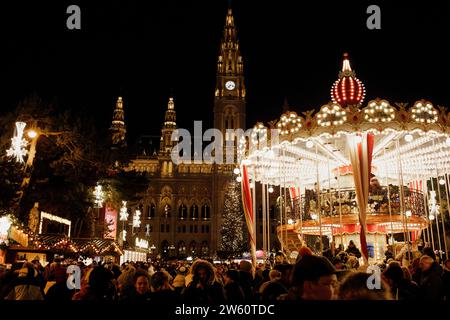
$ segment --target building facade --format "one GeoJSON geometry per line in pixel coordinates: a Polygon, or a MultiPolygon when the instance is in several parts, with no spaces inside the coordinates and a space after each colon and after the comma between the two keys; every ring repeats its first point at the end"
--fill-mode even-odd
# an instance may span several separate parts
{"type": "MultiPolygon", "coordinates": [[[[177,256],[181,258],[189,256],[213,256],[220,248],[222,222],[225,192],[227,185],[234,178],[233,171],[237,164],[229,163],[219,164],[215,163],[211,164],[195,160],[188,163],[175,164],[171,158],[171,152],[177,142],[171,140],[172,134],[177,127],[175,102],[173,97],[169,97],[161,132],[158,150],[147,150],[129,161],[126,170],[144,173],[150,177],[150,183],[138,206],[141,212],[141,226],[137,231],[137,238],[147,239],[155,254],[166,256],[177,256]]],[[[246,113],[246,92],[243,69],[243,59],[240,53],[239,43],[232,10],[228,9],[217,62],[215,95],[213,111],[214,127],[222,131],[224,140],[235,140],[235,136],[226,132],[227,129],[245,129],[246,113]]],[[[114,115],[112,128],[113,144],[122,146],[125,139],[125,125],[123,117],[123,100],[119,97],[114,115]]],[[[276,243],[275,227],[277,222],[274,207],[271,211],[272,236],[276,243]]],[[[229,148],[223,152],[224,159],[231,151],[235,156],[237,143],[235,141],[233,151],[229,148]]],[[[257,232],[263,233],[258,223],[257,232]]]]}

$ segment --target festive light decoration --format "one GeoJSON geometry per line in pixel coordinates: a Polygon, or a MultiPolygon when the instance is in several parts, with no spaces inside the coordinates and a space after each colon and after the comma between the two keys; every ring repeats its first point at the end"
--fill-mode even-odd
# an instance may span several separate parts
{"type": "Polygon", "coordinates": [[[412,108],[411,109],[412,114],[411,116],[413,120],[419,123],[424,123],[429,124],[437,122],[438,118],[438,112],[433,106],[430,102],[422,100],[417,102],[416,102],[412,108]]]}
{"type": "Polygon", "coordinates": [[[124,229],[122,232],[122,240],[125,241],[126,241],[127,231],[124,229]]]}
{"type": "Polygon", "coordinates": [[[302,126],[302,118],[297,115],[297,113],[293,112],[289,112],[282,115],[279,122],[277,124],[278,129],[281,129],[280,134],[283,135],[292,134],[298,132],[302,126]]]}
{"type": "Polygon", "coordinates": [[[8,216],[3,216],[1,217],[0,218],[0,243],[4,243],[8,244],[8,233],[10,228],[12,224],[12,221],[10,217],[8,216]]]}
{"type": "Polygon", "coordinates": [[[240,176],[239,175],[236,179],[237,182],[241,182],[242,181],[242,177],[240,176]]]}
{"type": "Polygon", "coordinates": [[[149,248],[149,244],[147,240],[143,239],[139,239],[138,236],[135,240],[135,243],[136,247],[143,249],[147,249],[149,248]]]}
{"type": "Polygon", "coordinates": [[[269,186],[268,191],[269,193],[273,193],[274,192],[274,188],[271,186],[269,186]]]}
{"type": "Polygon", "coordinates": [[[290,225],[292,225],[296,222],[292,219],[288,219],[288,224],[290,225]]]}
{"type": "Polygon", "coordinates": [[[16,125],[15,134],[11,140],[11,146],[7,151],[7,156],[10,157],[14,157],[16,161],[16,162],[23,163],[24,161],[24,156],[29,152],[26,148],[27,144],[28,144],[27,140],[23,138],[24,129],[27,123],[23,122],[16,122],[15,125],[16,125]]]}
{"type": "Polygon", "coordinates": [[[317,121],[320,126],[325,127],[341,125],[347,120],[346,112],[340,105],[336,103],[331,104],[323,105],[320,111],[317,115],[317,121]]]}
{"type": "Polygon", "coordinates": [[[431,192],[430,190],[429,208],[430,216],[430,220],[434,220],[432,219],[431,218],[432,215],[433,217],[439,214],[440,207],[437,203],[436,198],[436,191],[432,190],[431,192]]]}
{"type": "Polygon", "coordinates": [[[267,133],[268,131],[264,124],[260,122],[258,122],[254,127],[252,130],[251,135],[251,144],[250,148],[261,148],[266,147],[267,143],[267,133]]]}
{"type": "Polygon", "coordinates": [[[141,214],[140,210],[135,210],[135,213],[133,217],[133,228],[137,228],[140,227],[141,223],[141,222],[140,218],[141,214]]]}
{"type": "Polygon", "coordinates": [[[43,233],[42,232],[43,220],[45,219],[63,224],[68,225],[68,236],[70,239],[71,233],[71,221],[67,219],[57,216],[41,211],[40,214],[39,234],[43,233]]]}
{"type": "Polygon", "coordinates": [[[120,216],[119,220],[122,221],[127,221],[128,219],[129,213],[128,215],[127,206],[126,208],[127,201],[122,201],[122,206],[120,210],[120,216]]]}
{"type": "Polygon", "coordinates": [[[310,140],[309,139],[306,143],[306,147],[310,149],[313,148],[314,144],[314,142],[310,140]]]}
{"type": "Polygon", "coordinates": [[[95,198],[94,202],[97,207],[98,208],[102,208],[105,197],[105,195],[102,189],[102,186],[98,184],[97,185],[95,188],[93,193],[95,198]]]}
{"type": "Polygon", "coordinates": [[[339,104],[344,107],[348,105],[355,105],[360,104],[364,100],[365,94],[365,90],[364,86],[360,80],[356,76],[355,72],[351,69],[349,60],[347,52],[344,56],[342,71],[339,72],[339,78],[333,85],[331,91],[331,97],[333,102],[339,104]]]}
{"type": "Polygon", "coordinates": [[[410,216],[411,218],[412,214],[411,210],[407,210],[405,213],[405,216],[409,218],[410,216]]]}
{"type": "Polygon", "coordinates": [[[240,170],[237,166],[235,169],[234,167],[233,173],[237,175],[240,174],[240,170]]]}
{"type": "Polygon", "coordinates": [[[414,137],[413,139],[413,135],[408,133],[409,134],[404,135],[406,136],[404,137],[406,142],[410,142],[413,141],[414,137]]]}
{"type": "Polygon", "coordinates": [[[439,181],[440,186],[441,185],[445,185],[445,179],[441,178],[439,181]]]}
{"type": "Polygon", "coordinates": [[[363,109],[365,114],[364,117],[367,121],[376,123],[381,122],[388,122],[394,120],[395,116],[395,109],[385,100],[374,100],[369,102],[368,107],[363,109]]]}
{"type": "Polygon", "coordinates": [[[220,246],[222,251],[238,252],[244,249],[244,217],[242,213],[243,211],[241,200],[240,183],[230,182],[227,187],[224,200],[223,223],[221,229],[221,241],[220,246]]]}

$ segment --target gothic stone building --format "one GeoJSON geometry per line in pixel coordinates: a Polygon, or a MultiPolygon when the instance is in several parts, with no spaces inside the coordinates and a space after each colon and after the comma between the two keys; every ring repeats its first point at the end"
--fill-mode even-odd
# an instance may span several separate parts
{"type": "MultiPolygon", "coordinates": [[[[172,132],[177,128],[175,104],[171,96],[168,103],[157,152],[142,155],[131,159],[126,170],[147,173],[150,177],[150,184],[141,202],[142,214],[141,232],[138,237],[147,240],[156,247],[154,252],[166,256],[212,256],[220,249],[221,225],[226,185],[233,177],[234,164],[206,164],[201,162],[177,165],[171,161],[171,151],[176,142],[171,141],[172,132]]],[[[243,73],[243,60],[240,52],[234,18],[230,8],[227,15],[217,63],[217,69],[214,108],[214,127],[224,132],[228,129],[245,128],[246,110],[246,92],[243,73]]],[[[125,145],[125,127],[122,98],[120,96],[117,102],[111,129],[114,147],[125,145]]],[[[276,220],[272,219],[271,233],[275,242],[275,232],[276,220]]],[[[275,207],[271,206],[271,216],[275,219],[275,207]]],[[[262,226],[258,223],[257,229],[262,235],[262,226]]],[[[259,236],[258,244],[263,237],[259,236]]]]}

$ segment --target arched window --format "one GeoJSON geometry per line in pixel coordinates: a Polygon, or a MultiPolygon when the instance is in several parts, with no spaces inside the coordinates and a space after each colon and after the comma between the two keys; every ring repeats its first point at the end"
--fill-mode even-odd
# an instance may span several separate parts
{"type": "Polygon", "coordinates": [[[147,215],[148,219],[153,219],[155,216],[156,212],[156,208],[155,204],[152,203],[148,208],[147,215]]]}
{"type": "Polygon", "coordinates": [[[209,249],[207,241],[203,241],[201,247],[201,252],[202,256],[208,256],[209,252],[209,249]]]}
{"type": "Polygon", "coordinates": [[[196,243],[195,241],[191,241],[190,245],[189,246],[189,254],[193,255],[194,256],[195,256],[197,252],[196,243]]]}
{"type": "Polygon", "coordinates": [[[179,256],[183,256],[186,255],[186,246],[184,241],[180,241],[178,244],[178,252],[179,256]]]}
{"type": "Polygon", "coordinates": [[[187,217],[187,209],[186,205],[182,204],[179,206],[178,213],[178,219],[181,220],[185,220],[187,217]]]}
{"type": "Polygon", "coordinates": [[[208,204],[205,204],[202,206],[201,215],[202,220],[209,220],[210,218],[210,208],[208,204]]]}
{"type": "Polygon", "coordinates": [[[167,240],[165,240],[161,242],[161,254],[164,256],[168,256],[169,254],[169,244],[167,240]]]}
{"type": "Polygon", "coordinates": [[[168,204],[167,203],[164,207],[164,209],[162,215],[165,218],[170,218],[171,216],[171,206],[168,204]]]}
{"type": "Polygon", "coordinates": [[[199,213],[198,206],[195,204],[193,204],[190,208],[190,219],[193,220],[198,220],[199,218],[199,213]]]}

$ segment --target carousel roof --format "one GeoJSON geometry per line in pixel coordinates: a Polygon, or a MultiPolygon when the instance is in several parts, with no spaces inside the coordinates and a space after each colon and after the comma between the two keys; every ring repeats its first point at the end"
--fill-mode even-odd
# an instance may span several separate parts
{"type": "MultiPolygon", "coordinates": [[[[373,164],[375,173],[395,179],[401,174],[405,181],[441,175],[450,171],[450,113],[442,106],[435,106],[432,102],[422,99],[411,104],[405,103],[392,103],[385,99],[378,98],[369,101],[366,105],[330,102],[322,106],[319,111],[311,110],[300,115],[293,111],[287,111],[277,120],[266,126],[262,123],[257,123],[253,129],[249,138],[241,138],[239,149],[239,158],[255,166],[255,180],[269,184],[290,186],[301,185],[313,185],[318,179],[328,184],[335,176],[336,168],[350,165],[349,146],[352,142],[359,139],[365,134],[374,134],[373,164]]],[[[342,78],[353,76],[350,66],[344,63],[342,78]]],[[[254,172],[250,170],[250,175],[253,179],[254,172]]]]}

